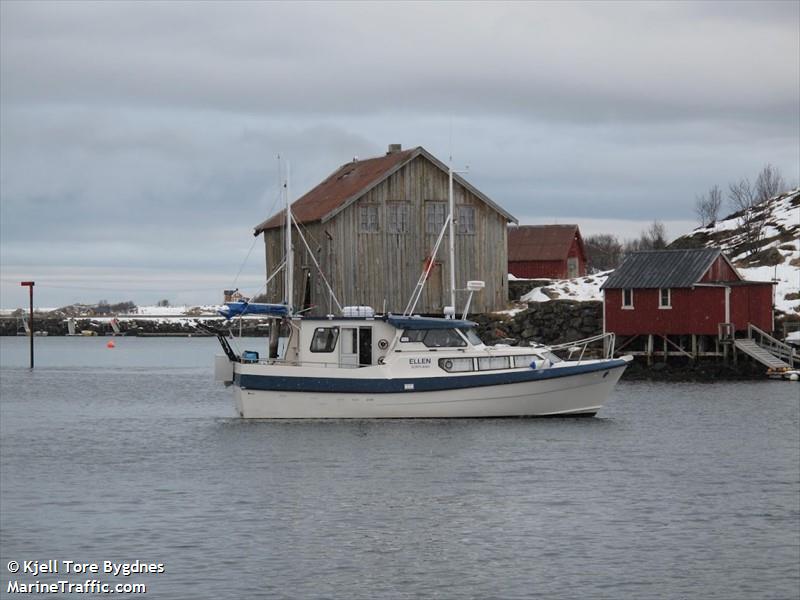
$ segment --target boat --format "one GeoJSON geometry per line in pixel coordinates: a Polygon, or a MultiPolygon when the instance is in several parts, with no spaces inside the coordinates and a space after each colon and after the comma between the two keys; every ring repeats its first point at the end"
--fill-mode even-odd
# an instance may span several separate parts
{"type": "MultiPolygon", "coordinates": [[[[472,294],[483,288],[483,281],[468,281],[469,295],[462,318],[456,318],[454,306],[446,307],[444,317],[414,316],[413,312],[432,265],[429,261],[403,315],[375,314],[370,307],[341,307],[339,316],[310,317],[294,314],[290,302],[272,303],[228,302],[220,314],[230,320],[252,314],[270,318],[270,341],[261,349],[238,349],[242,339],[215,329],[224,353],[215,357],[215,379],[233,388],[236,410],[241,418],[274,419],[334,419],[593,416],[601,409],[632,357],[614,358],[614,335],[606,334],[560,346],[486,346],[476,333],[477,324],[467,319],[472,294]],[[590,346],[602,343],[604,350],[600,358],[590,358],[590,346]]],[[[292,217],[286,183],[286,252],[284,262],[286,298],[292,298],[292,217]]],[[[448,226],[452,232],[452,201],[451,209],[433,250],[434,258],[448,226]]],[[[451,272],[451,299],[454,286],[451,272]]]]}

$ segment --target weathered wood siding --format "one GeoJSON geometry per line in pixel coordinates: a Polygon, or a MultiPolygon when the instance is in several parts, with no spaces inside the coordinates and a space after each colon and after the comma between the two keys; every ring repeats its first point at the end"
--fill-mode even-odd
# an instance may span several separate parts
{"type": "MultiPolygon", "coordinates": [[[[435,243],[438,232],[426,234],[426,202],[448,202],[448,174],[422,156],[418,156],[325,223],[318,222],[303,226],[303,232],[342,305],[370,305],[377,311],[403,312],[435,243]],[[389,233],[387,203],[406,202],[409,208],[409,226],[407,233],[389,233]],[[378,206],[378,232],[360,232],[360,206],[373,205],[378,206]]],[[[507,224],[504,217],[456,182],[454,186],[454,204],[472,206],[475,210],[475,232],[467,234],[456,233],[456,288],[465,288],[468,280],[485,280],[486,288],[474,296],[470,312],[484,312],[505,309],[507,301],[507,224]]],[[[295,307],[302,307],[306,276],[310,274],[311,304],[318,306],[308,314],[328,313],[329,299],[327,290],[301,241],[297,238],[295,246],[295,307]]],[[[449,303],[449,279],[448,237],[445,235],[416,313],[441,314],[443,307],[449,303]]],[[[283,230],[274,229],[264,232],[268,275],[280,262],[283,255],[283,230]]],[[[268,288],[270,300],[282,300],[283,284],[279,276],[268,288]]],[[[462,311],[468,292],[456,292],[457,311],[462,311]]]]}

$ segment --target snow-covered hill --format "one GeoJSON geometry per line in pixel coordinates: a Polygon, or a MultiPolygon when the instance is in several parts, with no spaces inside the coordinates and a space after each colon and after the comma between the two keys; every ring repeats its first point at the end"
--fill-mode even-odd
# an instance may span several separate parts
{"type": "Polygon", "coordinates": [[[731,260],[746,280],[776,281],[775,304],[777,309],[790,314],[800,314],[800,188],[773,198],[756,209],[756,214],[763,219],[764,227],[760,239],[754,244],[749,243],[740,224],[740,213],[734,213],[706,227],[697,228],[693,232],[674,241],[670,246],[678,248],[697,247],[719,247],[731,260]]]}

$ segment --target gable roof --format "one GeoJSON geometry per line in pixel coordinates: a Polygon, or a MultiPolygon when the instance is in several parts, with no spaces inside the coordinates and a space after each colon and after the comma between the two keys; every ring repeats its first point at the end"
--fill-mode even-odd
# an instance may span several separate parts
{"type": "Polygon", "coordinates": [[[630,253],[619,268],[611,273],[601,289],[640,288],[688,288],[698,283],[714,262],[720,256],[730,264],[727,258],[716,247],[695,249],[659,250],[630,253]]]}
{"type": "MultiPolygon", "coordinates": [[[[307,223],[317,221],[324,222],[332,218],[370,190],[417,157],[421,155],[447,173],[448,167],[420,146],[412,149],[388,153],[384,156],[346,163],[340,167],[319,184],[291,204],[292,214],[298,223],[307,223]]],[[[511,222],[518,222],[514,217],[458,175],[454,173],[454,180],[511,222]]],[[[254,235],[258,235],[264,231],[282,226],[285,222],[285,208],[255,227],[254,235]]]]}
{"type": "Polygon", "coordinates": [[[582,241],[577,224],[558,224],[556,225],[529,225],[512,227],[508,227],[508,261],[524,261],[539,260],[548,261],[565,260],[576,234],[582,247],[582,241]]]}

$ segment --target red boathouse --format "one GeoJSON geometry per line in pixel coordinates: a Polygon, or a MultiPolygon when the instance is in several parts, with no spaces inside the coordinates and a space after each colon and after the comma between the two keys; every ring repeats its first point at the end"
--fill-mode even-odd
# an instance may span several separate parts
{"type": "Polygon", "coordinates": [[[585,276],[587,259],[584,244],[578,226],[572,223],[571,225],[539,225],[509,226],[508,231],[508,272],[516,277],[529,279],[538,278],[564,279],[585,276]]]}
{"type": "Polygon", "coordinates": [[[695,358],[698,354],[719,354],[719,343],[722,338],[735,336],[736,332],[747,332],[750,324],[766,332],[773,332],[773,282],[746,281],[718,248],[662,250],[632,253],[608,278],[602,288],[604,296],[604,331],[615,333],[620,339],[618,345],[619,350],[640,336],[647,336],[646,353],[652,355],[654,351],[654,336],[663,339],[664,354],[669,350],[695,358]],[[714,352],[710,351],[709,336],[713,336],[714,352]]]}

